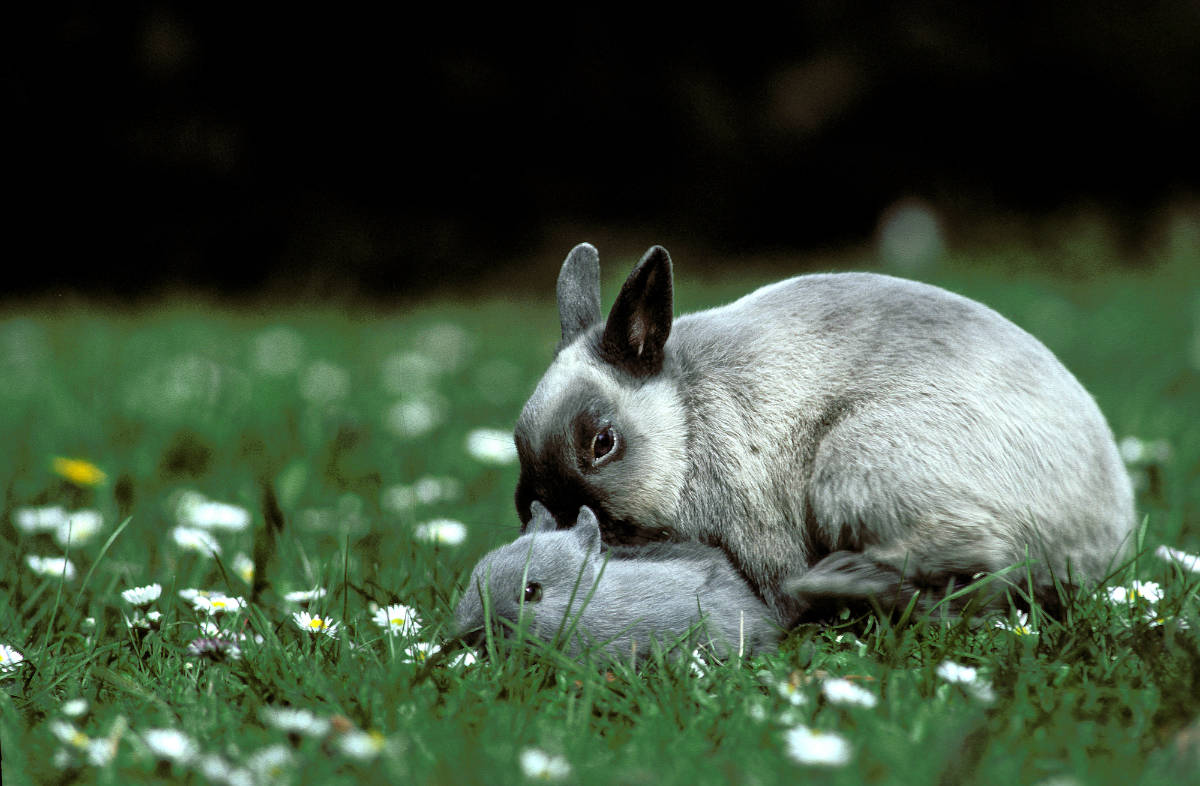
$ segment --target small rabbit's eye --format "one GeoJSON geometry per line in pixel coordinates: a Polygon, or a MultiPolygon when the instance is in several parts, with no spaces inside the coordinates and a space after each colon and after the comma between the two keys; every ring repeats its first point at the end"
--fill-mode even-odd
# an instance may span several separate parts
{"type": "Polygon", "coordinates": [[[617,437],[615,432],[611,427],[607,427],[596,434],[593,439],[592,448],[594,460],[599,460],[610,454],[616,445],[617,437]]]}
{"type": "Polygon", "coordinates": [[[524,589],[524,601],[530,603],[535,603],[540,601],[542,597],[542,587],[540,583],[536,582],[529,582],[524,589]]]}

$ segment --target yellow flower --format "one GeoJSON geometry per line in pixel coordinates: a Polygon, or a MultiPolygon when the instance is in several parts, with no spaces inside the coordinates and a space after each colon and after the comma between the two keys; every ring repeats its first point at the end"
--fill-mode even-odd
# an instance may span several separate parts
{"type": "Polygon", "coordinates": [[[53,460],[53,469],[59,475],[77,485],[86,486],[98,486],[107,480],[107,474],[95,465],[85,460],[56,457],[53,460]]]}

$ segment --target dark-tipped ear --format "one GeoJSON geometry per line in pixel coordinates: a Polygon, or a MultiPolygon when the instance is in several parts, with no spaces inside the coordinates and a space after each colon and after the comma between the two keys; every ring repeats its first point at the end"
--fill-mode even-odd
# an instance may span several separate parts
{"type": "Polygon", "coordinates": [[[580,510],[575,523],[572,529],[584,551],[589,553],[598,551],[601,540],[601,534],[598,520],[594,512],[587,506],[582,506],[580,510]]]}
{"type": "Polygon", "coordinates": [[[660,246],[653,246],[644,256],[628,277],[608,316],[601,344],[601,351],[605,360],[626,370],[636,376],[649,376],[661,370],[664,357],[664,348],[672,326],[673,292],[671,260],[666,250],[660,246]]]}
{"type": "Polygon", "coordinates": [[[580,243],[569,253],[561,268],[557,283],[557,298],[562,335],[560,347],[569,343],[580,333],[601,320],[600,299],[599,262],[597,249],[588,243],[580,243]]]}
{"type": "Polygon", "coordinates": [[[551,532],[557,529],[557,522],[547,508],[535,499],[531,504],[531,518],[525,527],[524,533],[539,532],[551,532]]]}

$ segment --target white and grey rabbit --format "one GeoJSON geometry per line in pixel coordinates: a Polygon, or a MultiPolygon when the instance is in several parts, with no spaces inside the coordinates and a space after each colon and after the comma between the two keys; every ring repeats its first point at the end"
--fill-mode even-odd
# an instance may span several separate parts
{"type": "Polygon", "coordinates": [[[470,582],[455,609],[455,619],[459,635],[477,644],[488,621],[485,608],[490,608],[495,635],[512,636],[520,625],[542,641],[556,641],[574,658],[588,651],[619,660],[640,662],[657,650],[689,653],[697,646],[723,660],[734,654],[748,655],[773,650],[782,632],[770,613],[720,550],[695,543],[660,544],[620,552],[602,551],[599,522],[591,510],[582,507],[571,530],[560,530],[545,508],[535,501],[531,506],[533,515],[524,535],[484,556],[472,571],[470,582]]]}
{"type": "Polygon", "coordinates": [[[876,599],[888,603],[934,599],[949,583],[1029,560],[1034,592],[1043,602],[1055,599],[1054,580],[1066,585],[1099,581],[1121,556],[1134,525],[1131,486],[1102,413],[1085,390],[1041,342],[984,305],[933,286],[873,273],[808,274],[761,288],[733,303],[674,319],[672,262],[662,247],[651,248],[631,273],[605,320],[600,312],[598,252],[584,243],[568,255],[557,282],[562,338],[555,358],[523,409],[514,434],[522,469],[515,498],[521,520],[530,521],[534,499],[546,505],[562,527],[570,527],[582,505],[595,511],[606,543],[640,543],[667,538],[719,546],[786,627],[818,599],[876,599]]]}

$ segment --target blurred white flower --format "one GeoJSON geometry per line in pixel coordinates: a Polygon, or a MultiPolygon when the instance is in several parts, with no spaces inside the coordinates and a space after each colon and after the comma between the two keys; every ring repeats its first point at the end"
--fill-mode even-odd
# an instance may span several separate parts
{"type": "Polygon", "coordinates": [[[414,534],[418,540],[453,546],[461,544],[465,540],[467,532],[465,525],[458,521],[449,519],[436,519],[424,523],[416,527],[414,534]]]}
{"type": "Polygon", "coordinates": [[[1028,614],[1022,611],[1018,611],[1015,616],[1015,620],[1011,621],[1006,619],[998,619],[993,622],[993,627],[1010,632],[1015,635],[1021,636],[1028,635],[1035,635],[1039,632],[1031,628],[1028,619],[1028,614]]]}
{"type": "Polygon", "coordinates": [[[137,608],[144,608],[150,605],[160,597],[162,590],[161,584],[153,583],[149,585],[122,590],[121,594],[124,600],[137,608]]]}
{"type": "Polygon", "coordinates": [[[415,642],[408,645],[405,649],[405,661],[420,665],[424,664],[428,659],[440,651],[440,646],[434,644],[423,642],[415,642]]]}
{"type": "Polygon", "coordinates": [[[1157,582],[1145,582],[1135,579],[1129,587],[1120,586],[1107,588],[1107,594],[1109,601],[1115,604],[1121,604],[1143,600],[1153,604],[1159,602],[1163,596],[1161,588],[1157,582]]]}
{"type": "Polygon", "coordinates": [[[823,683],[822,690],[827,700],[834,704],[871,708],[877,705],[878,699],[874,694],[848,680],[839,678],[827,680],[823,683]]]}
{"type": "Polygon", "coordinates": [[[451,502],[458,499],[462,492],[462,483],[456,479],[447,477],[422,476],[412,485],[396,484],[385,489],[381,496],[381,507],[392,513],[407,513],[417,504],[430,505],[442,502],[451,502]]]}
{"type": "Polygon", "coordinates": [[[468,453],[477,460],[484,463],[496,465],[507,465],[517,462],[517,452],[513,437],[510,432],[498,429],[482,428],[471,431],[468,435],[466,441],[466,448],[468,453]]]}
{"type": "Polygon", "coordinates": [[[98,510],[84,509],[67,514],[66,519],[55,529],[54,538],[62,546],[83,544],[90,540],[103,528],[103,516],[98,510]]]}
{"type": "Polygon", "coordinates": [[[440,405],[432,398],[419,398],[399,401],[386,411],[384,418],[385,426],[395,435],[404,438],[413,438],[422,436],[433,430],[442,420],[440,405]]]}
{"type": "Polygon", "coordinates": [[[26,555],[26,563],[33,572],[42,576],[61,577],[69,581],[74,579],[76,575],[75,567],[69,560],[59,557],[46,557],[35,555],[26,555]]]}
{"type": "Polygon", "coordinates": [[[251,514],[244,508],[232,504],[210,500],[198,492],[190,491],[181,495],[176,506],[176,514],[179,525],[205,530],[236,531],[245,530],[251,524],[251,514]]]}
{"type": "Polygon", "coordinates": [[[478,657],[474,651],[470,649],[465,649],[445,663],[448,668],[463,668],[475,665],[478,661],[478,657]]]}
{"type": "Polygon", "coordinates": [[[1133,436],[1128,436],[1121,439],[1118,445],[1118,450],[1123,461],[1127,464],[1136,465],[1150,463],[1160,463],[1169,460],[1171,452],[1170,443],[1163,439],[1145,441],[1133,436]]]}
{"type": "Polygon", "coordinates": [[[800,679],[796,678],[791,678],[787,680],[779,680],[764,674],[764,679],[774,685],[776,692],[790,704],[793,706],[799,706],[808,702],[808,697],[801,689],[800,679]]]}
{"type": "Polygon", "coordinates": [[[65,716],[75,718],[83,716],[88,710],[88,703],[85,699],[77,698],[65,702],[60,706],[60,710],[65,716]]]}
{"type": "Polygon", "coordinates": [[[162,614],[158,611],[149,611],[143,615],[140,610],[135,612],[133,618],[126,618],[127,627],[132,629],[153,630],[158,630],[161,624],[162,614]]]}
{"type": "Polygon", "coordinates": [[[433,388],[437,377],[441,370],[437,362],[423,354],[409,351],[396,353],[383,360],[381,375],[383,388],[389,394],[398,396],[421,393],[433,388]]]}
{"type": "Polygon", "coordinates": [[[277,744],[260,750],[251,755],[246,762],[247,767],[255,777],[253,782],[271,784],[288,782],[285,776],[293,762],[293,756],[289,747],[281,744],[277,744]]]}
{"type": "Polygon", "coordinates": [[[264,707],[260,712],[260,717],[264,723],[288,734],[313,736],[318,737],[324,736],[330,730],[330,723],[328,719],[319,717],[309,710],[300,708],[286,707],[264,707]]]}
{"type": "Polygon", "coordinates": [[[1155,551],[1156,556],[1163,560],[1176,563],[1183,569],[1192,572],[1200,572],[1200,555],[1195,555],[1164,545],[1160,545],[1155,551]]]}
{"type": "Polygon", "coordinates": [[[313,635],[322,634],[331,637],[335,637],[340,624],[328,618],[310,614],[306,610],[292,614],[295,625],[313,635]]]}
{"type": "Polygon", "coordinates": [[[310,402],[318,404],[327,403],[347,397],[350,390],[350,375],[345,369],[326,361],[316,361],[308,366],[301,374],[299,382],[301,397],[310,402]]]}
{"type": "Polygon", "coordinates": [[[420,622],[414,611],[408,606],[401,604],[392,604],[376,611],[373,617],[374,623],[384,629],[388,634],[393,635],[413,636],[419,632],[420,622]]]}
{"type": "Polygon", "coordinates": [[[470,338],[464,329],[453,323],[445,322],[428,326],[419,333],[415,342],[417,350],[435,362],[444,371],[453,371],[465,361],[471,347],[470,338]]]}
{"type": "Polygon", "coordinates": [[[49,728],[52,734],[62,743],[81,750],[86,749],[91,739],[85,734],[77,729],[73,724],[65,721],[56,720],[49,723],[49,728]]]}
{"type": "Polygon", "coordinates": [[[382,734],[376,731],[364,732],[357,730],[352,730],[338,737],[338,746],[343,754],[360,761],[370,760],[382,752],[386,741],[382,734]]]}
{"type": "Polygon", "coordinates": [[[30,507],[18,508],[13,511],[13,522],[16,528],[26,533],[49,532],[56,532],[67,520],[67,514],[64,508],[60,506],[49,506],[47,507],[30,507]]]}
{"type": "Polygon", "coordinates": [[[178,526],[171,531],[172,538],[180,548],[212,556],[221,553],[220,545],[210,533],[202,529],[192,527],[178,526]]]}
{"type": "Polygon", "coordinates": [[[266,330],[254,337],[251,348],[251,362],[254,368],[264,374],[271,376],[282,376],[296,371],[302,362],[304,351],[304,340],[296,331],[286,327],[280,326],[266,330]]]}
{"type": "Polygon", "coordinates": [[[206,613],[211,616],[227,613],[237,613],[244,609],[247,605],[245,600],[242,596],[232,597],[221,594],[207,595],[197,595],[192,601],[195,609],[206,613]]]}
{"type": "Polygon", "coordinates": [[[948,659],[939,664],[935,674],[948,683],[961,685],[977,698],[982,701],[988,703],[994,700],[995,696],[990,683],[979,676],[975,668],[957,663],[948,659]]]}
{"type": "Polygon", "coordinates": [[[315,587],[314,589],[301,591],[294,591],[285,593],[284,599],[289,602],[304,605],[320,599],[326,596],[327,590],[322,587],[315,587]]]}
{"type": "Polygon", "coordinates": [[[252,583],[255,575],[255,565],[252,559],[244,553],[238,553],[233,559],[231,565],[232,569],[242,580],[248,584],[252,583]]]}
{"type": "Polygon", "coordinates": [[[150,729],[143,734],[143,739],[146,745],[155,756],[161,759],[181,764],[186,764],[190,762],[197,756],[199,749],[194,740],[184,733],[175,729],[150,729]]]}
{"type": "Polygon", "coordinates": [[[798,763],[806,765],[829,766],[842,766],[848,763],[851,757],[851,748],[847,739],[837,733],[815,730],[803,725],[798,725],[787,732],[785,736],[785,747],[787,755],[798,763]]]}
{"type": "Polygon", "coordinates": [[[521,769],[525,777],[534,780],[554,781],[566,779],[571,773],[571,768],[569,763],[563,756],[550,754],[537,748],[524,748],[520,754],[519,761],[521,769]]]}
{"type": "Polygon", "coordinates": [[[24,662],[24,658],[23,654],[10,646],[5,644],[0,644],[0,675],[6,675],[15,671],[24,662]]]}

